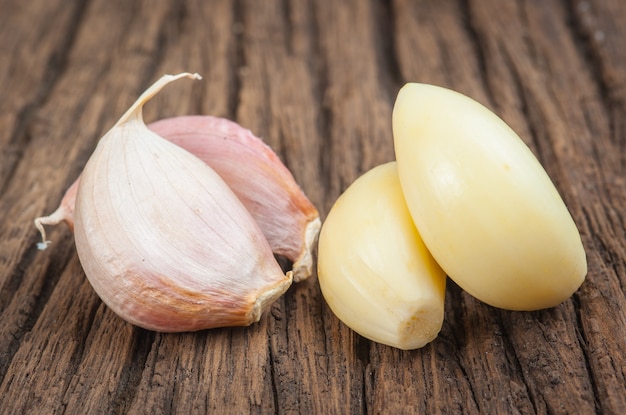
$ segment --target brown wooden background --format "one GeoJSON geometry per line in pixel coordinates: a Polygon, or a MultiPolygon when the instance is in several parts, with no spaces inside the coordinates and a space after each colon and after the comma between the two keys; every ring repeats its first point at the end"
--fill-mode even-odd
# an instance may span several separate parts
{"type": "Polygon", "coordinates": [[[272,0],[254,1],[0,0],[0,412],[4,414],[193,413],[291,413],[622,414],[626,413],[626,222],[626,2],[619,0],[560,1],[552,0],[380,0],[322,1],[272,0]],[[180,81],[169,87],[146,107],[146,120],[185,114],[210,114],[234,119],[264,138],[276,150],[324,217],[339,194],[358,176],[375,165],[393,159],[390,114],[399,86],[408,81],[435,83],[467,93],[499,113],[528,143],[557,185],[580,228],[590,265],[586,283],[569,301],[552,309],[534,313],[506,312],[480,304],[449,282],[445,323],[438,339],[421,350],[405,352],[366,341],[339,322],[325,304],[315,279],[292,287],[257,326],[167,335],[137,329],[122,321],[102,304],[83,275],[69,231],[62,225],[50,233],[54,242],[45,253],[35,249],[38,236],[31,220],[54,209],[67,186],[76,178],[99,138],[149,84],[161,75],[186,70],[202,73],[203,82],[180,81]]]}

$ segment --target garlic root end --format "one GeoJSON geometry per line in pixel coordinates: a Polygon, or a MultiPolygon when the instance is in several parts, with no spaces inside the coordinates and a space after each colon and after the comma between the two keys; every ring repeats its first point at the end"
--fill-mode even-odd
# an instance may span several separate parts
{"type": "Polygon", "coordinates": [[[288,290],[294,280],[292,271],[288,271],[285,275],[285,278],[280,281],[275,285],[268,288],[258,295],[252,309],[251,313],[250,324],[255,323],[259,321],[264,311],[269,307],[281,296],[288,290]]]}
{"type": "Polygon", "coordinates": [[[319,217],[316,217],[307,224],[304,233],[304,248],[301,254],[293,264],[293,278],[294,282],[299,282],[305,280],[312,274],[313,264],[313,256],[312,254],[317,241],[321,224],[319,217]]]}
{"type": "Polygon", "coordinates": [[[420,307],[412,312],[404,321],[400,320],[397,332],[397,339],[394,343],[390,343],[391,346],[404,350],[411,350],[423,347],[429,343],[436,339],[442,327],[444,318],[442,305],[433,302],[432,304],[424,304],[420,307]]]}

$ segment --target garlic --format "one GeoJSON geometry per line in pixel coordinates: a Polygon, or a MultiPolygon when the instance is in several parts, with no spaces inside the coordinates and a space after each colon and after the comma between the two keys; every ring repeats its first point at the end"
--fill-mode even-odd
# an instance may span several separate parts
{"type": "Polygon", "coordinates": [[[87,278],[104,303],[128,322],[147,329],[165,332],[193,331],[214,327],[248,325],[259,320],[262,312],[288,289],[292,280],[291,273],[283,274],[257,224],[231,190],[210,167],[187,151],[169,142],[147,128],[142,119],[142,105],[169,83],[183,77],[200,79],[199,75],[184,73],[173,76],[167,74],[145,91],[116,124],[100,141],[85,167],[78,185],[74,215],[76,249],[87,278]]]}
{"type": "Polygon", "coordinates": [[[496,307],[514,310],[536,310],[555,306],[570,297],[583,282],[587,271],[585,254],[578,230],[564,203],[544,169],[523,141],[496,115],[472,99],[447,89],[425,84],[407,84],[399,91],[393,112],[393,133],[400,180],[411,215],[426,245],[439,264],[456,283],[479,300],[496,307]]]}
{"type": "Polygon", "coordinates": [[[324,222],[320,233],[318,249],[318,279],[324,297],[334,314],[349,327],[361,335],[371,340],[402,349],[413,349],[421,347],[436,338],[443,324],[446,275],[430,255],[412,221],[404,200],[397,174],[397,167],[394,161],[374,168],[353,182],[345,192],[338,198],[324,222]]]}
{"type": "MultiPolygon", "coordinates": [[[[284,256],[293,262],[293,281],[303,281],[312,274],[312,252],[320,227],[319,213],[299,187],[292,175],[271,148],[248,130],[229,120],[210,116],[182,116],[161,120],[151,124],[147,127],[164,138],[194,154],[210,166],[229,186],[256,220],[268,241],[273,252],[284,256]]],[[[36,219],[36,225],[42,235],[41,249],[47,245],[43,225],[54,225],[64,221],[73,227],[73,212],[77,181],[67,191],[59,207],[52,215],[36,219]]]]}

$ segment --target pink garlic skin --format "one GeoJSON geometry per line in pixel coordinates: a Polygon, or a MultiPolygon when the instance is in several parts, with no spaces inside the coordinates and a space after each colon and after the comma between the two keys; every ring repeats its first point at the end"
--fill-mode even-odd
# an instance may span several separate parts
{"type": "MultiPolygon", "coordinates": [[[[316,209],[299,187],[293,176],[272,149],[250,131],[227,119],[210,116],[180,116],[157,121],[148,125],[149,129],[171,142],[195,155],[216,171],[240,200],[258,224],[275,254],[281,255],[293,262],[293,279],[297,282],[307,278],[312,274],[313,262],[312,251],[316,242],[321,223],[316,209]]],[[[50,216],[37,219],[41,225],[54,225],[64,220],[73,231],[75,198],[79,180],[78,178],[66,192],[58,209],[50,216]]]]}

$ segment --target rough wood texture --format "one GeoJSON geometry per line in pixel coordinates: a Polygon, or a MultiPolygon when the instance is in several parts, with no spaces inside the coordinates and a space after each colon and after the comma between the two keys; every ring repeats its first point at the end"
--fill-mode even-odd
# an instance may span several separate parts
{"type": "Polygon", "coordinates": [[[626,47],[626,2],[619,0],[547,0],[239,1],[11,0],[0,0],[0,319],[0,413],[293,413],[626,414],[626,47]],[[534,151],[558,187],[580,229],[588,255],[589,271],[585,284],[570,300],[553,309],[531,313],[509,312],[482,305],[450,282],[447,294],[446,319],[440,338],[421,350],[406,352],[375,344],[356,335],[336,319],[325,304],[315,279],[292,287],[256,326],[181,334],[158,334],[129,326],[104,306],[85,279],[68,229],[60,225],[49,234],[54,242],[46,252],[37,251],[33,218],[53,210],[86,161],[99,138],[147,85],[163,74],[184,70],[203,73],[203,82],[182,82],[168,88],[145,108],[147,121],[174,115],[203,113],[233,118],[265,139],[278,153],[324,216],[340,193],[363,171],[393,158],[390,116],[396,92],[408,80],[440,84],[473,96],[503,117],[534,151]]]}

